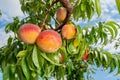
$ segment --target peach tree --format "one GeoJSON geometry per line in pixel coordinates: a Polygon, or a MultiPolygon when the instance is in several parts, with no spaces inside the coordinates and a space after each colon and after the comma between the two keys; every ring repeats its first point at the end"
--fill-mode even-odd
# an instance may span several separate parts
{"type": "MultiPolygon", "coordinates": [[[[54,79],[59,80],[86,80],[84,79],[90,80],[92,79],[91,75],[95,72],[94,68],[90,67],[95,65],[98,67],[102,66],[104,70],[110,69],[110,73],[117,69],[117,71],[116,75],[120,74],[120,55],[118,54],[113,54],[108,51],[104,50],[104,46],[114,41],[119,34],[118,31],[120,27],[120,25],[117,23],[113,21],[101,22],[97,23],[97,25],[93,25],[84,27],[79,26],[81,25],[76,25],[76,22],[83,22],[86,20],[91,21],[91,18],[97,13],[98,17],[102,16],[101,15],[101,10],[100,0],[20,0],[21,8],[21,9],[25,15],[24,18],[20,19],[18,17],[14,17],[12,22],[7,24],[5,28],[6,33],[12,32],[14,35],[9,37],[7,43],[7,44],[0,48],[0,70],[2,71],[3,75],[3,80],[36,80],[41,79],[46,80],[54,78],[54,79]]],[[[120,14],[120,0],[115,0],[119,12],[120,14]]],[[[119,42],[115,47],[115,48],[119,46],[119,42]]]]}

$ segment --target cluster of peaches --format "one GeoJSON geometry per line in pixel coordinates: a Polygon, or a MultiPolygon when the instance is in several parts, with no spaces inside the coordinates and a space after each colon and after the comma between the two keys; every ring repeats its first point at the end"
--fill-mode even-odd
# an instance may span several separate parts
{"type": "MultiPolygon", "coordinates": [[[[62,43],[62,38],[67,39],[71,39],[75,36],[76,32],[76,29],[74,25],[72,24],[67,24],[62,27],[61,34],[63,35],[60,35],[57,31],[51,30],[44,30],[42,31],[40,27],[34,24],[29,23],[25,23],[27,24],[24,24],[19,28],[18,33],[19,38],[25,43],[30,44],[38,44],[36,45],[40,48],[39,49],[47,53],[53,53],[59,49],[61,47],[62,43]]],[[[63,7],[61,7],[57,10],[56,15],[57,20],[61,22],[65,20],[67,13],[66,9],[63,7]]]]}
{"type": "MultiPolygon", "coordinates": [[[[62,27],[61,34],[56,31],[52,30],[44,30],[42,31],[40,27],[34,24],[29,23],[25,23],[27,24],[24,24],[19,28],[18,33],[19,38],[25,43],[30,44],[37,44],[37,45],[41,51],[48,53],[53,53],[57,51],[62,45],[62,38],[68,40],[74,38],[76,34],[76,30],[77,31],[75,26],[72,24],[66,24],[62,27]]],[[[66,9],[63,7],[61,7],[57,10],[56,15],[57,20],[61,22],[65,20],[67,13],[66,9]]],[[[84,56],[83,54],[83,59],[86,60],[88,60],[88,48],[85,52],[84,56]]],[[[61,55],[62,57],[64,56],[62,55],[61,55]]]]}

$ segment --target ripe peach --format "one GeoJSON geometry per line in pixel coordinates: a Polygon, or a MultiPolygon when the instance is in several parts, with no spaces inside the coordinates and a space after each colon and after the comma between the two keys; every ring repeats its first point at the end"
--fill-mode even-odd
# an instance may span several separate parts
{"type": "Polygon", "coordinates": [[[41,31],[41,29],[36,25],[29,23],[27,23],[23,25],[19,28],[18,33],[18,35],[23,42],[30,44],[34,44],[38,36],[41,31]]]}
{"type": "Polygon", "coordinates": [[[85,53],[82,58],[87,61],[88,61],[89,57],[89,49],[87,48],[85,52],[85,53]]]}
{"type": "Polygon", "coordinates": [[[71,39],[74,38],[74,37],[76,33],[76,29],[74,25],[72,24],[67,24],[63,26],[62,30],[62,34],[63,38],[67,39],[71,39]]]}
{"type": "Polygon", "coordinates": [[[83,57],[84,60],[88,61],[88,54],[84,54],[83,57]]]}
{"type": "Polygon", "coordinates": [[[61,47],[62,43],[61,36],[59,35],[60,34],[53,30],[46,30],[42,32],[41,32],[38,37],[36,41],[37,44],[40,49],[45,52],[49,53],[53,53],[59,49],[61,47]]]}
{"type": "Polygon", "coordinates": [[[64,21],[67,15],[67,11],[66,8],[62,7],[61,7],[57,10],[56,15],[57,20],[61,22],[64,21]]]}

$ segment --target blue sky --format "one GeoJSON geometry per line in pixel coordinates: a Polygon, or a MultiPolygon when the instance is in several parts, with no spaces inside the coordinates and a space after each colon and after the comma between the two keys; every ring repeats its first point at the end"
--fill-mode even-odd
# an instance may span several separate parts
{"type": "MultiPolygon", "coordinates": [[[[0,9],[2,12],[2,17],[0,17],[0,37],[1,35],[0,42],[0,47],[6,44],[7,39],[10,35],[14,35],[11,33],[7,34],[4,32],[4,28],[6,27],[4,27],[7,23],[11,22],[13,17],[18,16],[21,18],[22,16],[23,18],[23,14],[21,10],[20,11],[20,7],[19,0],[0,0],[0,9]]],[[[98,19],[97,20],[97,15],[96,15],[93,17],[91,22],[86,22],[88,21],[82,22],[82,23],[82,26],[88,25],[92,23],[93,24],[97,23],[99,21],[112,21],[110,20],[120,23],[120,16],[115,5],[115,1],[113,0],[101,0],[102,13],[100,18],[98,19]]],[[[120,79],[120,76],[115,76],[116,72],[117,71],[112,72],[114,73],[108,74],[108,71],[110,70],[104,71],[103,70],[100,66],[100,68],[97,68],[96,74],[92,76],[96,77],[95,78],[95,80],[115,80],[120,79]]],[[[115,42],[114,42],[110,44],[109,43],[106,47],[105,45],[105,49],[109,50],[111,52],[116,53],[114,52],[119,52],[120,50],[120,48],[116,50],[114,48],[114,46],[113,48],[115,42]]],[[[2,79],[1,76],[1,72],[0,75],[0,80],[2,79]]],[[[77,22],[76,24],[77,24],[81,23],[81,22],[77,22]]]]}

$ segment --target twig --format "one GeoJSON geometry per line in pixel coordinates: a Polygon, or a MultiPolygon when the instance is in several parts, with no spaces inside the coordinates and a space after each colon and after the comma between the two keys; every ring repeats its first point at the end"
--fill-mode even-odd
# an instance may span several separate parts
{"type": "Polygon", "coordinates": [[[47,10],[44,20],[43,18],[42,28],[40,29],[44,29],[45,28],[45,24],[48,16],[51,10],[54,5],[55,4],[60,0],[55,0],[51,5],[49,9],[47,10]]]}
{"type": "Polygon", "coordinates": [[[60,25],[60,23],[53,17],[54,21],[58,24],[56,25],[60,25]]]}
{"type": "Polygon", "coordinates": [[[74,0],[73,6],[77,6],[76,5],[78,2],[78,0],[74,0]]]}
{"type": "Polygon", "coordinates": [[[56,31],[60,29],[69,21],[73,10],[73,6],[70,4],[69,0],[59,0],[66,9],[67,11],[67,15],[64,21],[63,20],[63,24],[62,22],[58,27],[55,28],[56,31]]]}
{"type": "Polygon", "coordinates": [[[50,24],[48,24],[51,29],[54,29],[52,25],[50,24]]]}

